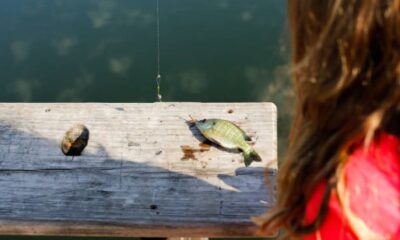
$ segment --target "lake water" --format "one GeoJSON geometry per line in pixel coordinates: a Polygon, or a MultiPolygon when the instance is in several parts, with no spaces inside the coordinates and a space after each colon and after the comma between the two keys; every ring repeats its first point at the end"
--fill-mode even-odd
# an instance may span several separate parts
{"type": "MultiPolygon", "coordinates": [[[[1,0],[0,5],[0,102],[156,102],[157,48],[157,30],[156,0],[27,0],[23,1],[1,0]]],[[[293,103],[288,77],[288,41],[286,11],[286,1],[280,0],[159,0],[161,93],[164,101],[239,102],[273,101],[278,107],[279,117],[279,151],[281,156],[284,151],[293,103]]]]}

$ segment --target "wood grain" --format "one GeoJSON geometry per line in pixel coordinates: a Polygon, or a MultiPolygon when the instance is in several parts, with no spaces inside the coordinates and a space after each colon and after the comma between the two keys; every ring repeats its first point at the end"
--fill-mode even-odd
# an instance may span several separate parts
{"type": "Polygon", "coordinates": [[[255,227],[250,220],[251,216],[260,215],[272,206],[274,199],[273,186],[270,190],[265,186],[264,171],[266,171],[270,182],[274,183],[277,161],[277,115],[275,106],[270,103],[55,103],[0,103],[0,234],[57,235],[178,237],[249,236],[254,234],[255,227]],[[255,148],[263,160],[245,169],[241,153],[226,151],[215,146],[207,148],[199,144],[204,140],[200,134],[186,123],[190,115],[198,119],[207,118],[221,118],[233,121],[252,136],[255,148]],[[60,142],[66,130],[76,123],[86,124],[90,132],[89,144],[80,157],[63,156],[60,148],[60,142]],[[181,147],[190,149],[191,156],[187,156],[181,147]]]}

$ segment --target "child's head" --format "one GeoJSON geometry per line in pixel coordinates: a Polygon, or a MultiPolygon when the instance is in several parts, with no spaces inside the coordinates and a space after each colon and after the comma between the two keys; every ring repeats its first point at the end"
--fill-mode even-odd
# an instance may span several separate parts
{"type": "Polygon", "coordinates": [[[289,0],[289,9],[290,27],[292,38],[292,53],[293,77],[297,93],[299,110],[298,116],[314,123],[323,129],[329,130],[348,126],[352,129],[369,125],[365,121],[374,114],[381,116],[387,109],[392,107],[399,100],[400,52],[400,0],[394,0],[289,0]]]}
{"type": "MultiPolygon", "coordinates": [[[[394,120],[395,113],[400,101],[400,0],[289,0],[288,8],[292,45],[292,73],[297,101],[297,105],[288,154],[281,167],[278,180],[279,189],[277,206],[270,214],[264,228],[271,229],[279,225],[285,227],[289,233],[297,234],[315,229],[324,217],[323,211],[320,212],[316,222],[308,226],[303,225],[305,205],[315,186],[323,180],[329,181],[334,188],[338,166],[345,161],[349,149],[355,141],[363,139],[367,145],[376,129],[388,129],[394,120]]],[[[330,194],[329,187],[326,192],[326,197],[330,194]]]]}

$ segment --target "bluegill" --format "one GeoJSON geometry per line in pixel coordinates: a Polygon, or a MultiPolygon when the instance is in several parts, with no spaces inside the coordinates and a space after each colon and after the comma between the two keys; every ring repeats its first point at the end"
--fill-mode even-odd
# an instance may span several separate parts
{"type": "Polygon", "coordinates": [[[245,134],[246,133],[233,123],[229,121],[220,119],[205,119],[198,121],[194,120],[193,122],[205,138],[227,149],[239,149],[243,152],[245,167],[249,166],[253,161],[261,162],[261,158],[254,149],[247,141],[252,140],[245,134]]]}

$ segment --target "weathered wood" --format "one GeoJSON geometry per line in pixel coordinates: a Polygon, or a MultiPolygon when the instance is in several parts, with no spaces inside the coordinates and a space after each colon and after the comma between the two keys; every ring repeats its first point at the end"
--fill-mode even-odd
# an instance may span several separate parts
{"type": "Polygon", "coordinates": [[[210,238],[204,237],[196,237],[198,238],[194,237],[170,237],[172,238],[167,238],[167,240],[207,240],[210,238]]]}
{"type": "Polygon", "coordinates": [[[261,214],[272,206],[273,193],[265,187],[264,167],[268,166],[270,179],[273,183],[276,169],[277,148],[276,107],[270,103],[141,103],[137,104],[123,103],[73,103],[69,104],[53,103],[0,103],[0,234],[115,236],[172,236],[210,237],[215,236],[249,236],[254,234],[255,227],[249,218],[261,214]],[[225,151],[214,146],[208,149],[199,145],[203,139],[199,133],[185,123],[190,115],[196,118],[221,118],[233,121],[252,136],[255,148],[264,161],[259,163],[255,162],[248,168],[244,167],[243,158],[240,153],[225,151]],[[80,157],[64,156],[59,148],[64,132],[76,123],[86,124],[90,132],[90,142],[80,157]],[[187,148],[186,157],[181,148],[187,148]]]}

